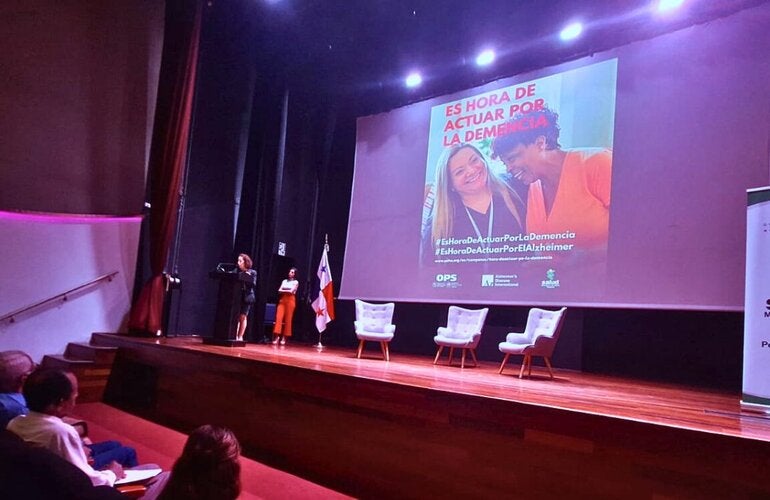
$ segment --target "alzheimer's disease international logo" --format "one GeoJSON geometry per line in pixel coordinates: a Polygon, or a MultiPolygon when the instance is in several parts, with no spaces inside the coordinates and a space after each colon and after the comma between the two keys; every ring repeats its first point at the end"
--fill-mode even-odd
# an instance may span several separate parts
{"type": "Polygon", "coordinates": [[[481,274],[481,287],[519,287],[518,274],[481,274]]]}

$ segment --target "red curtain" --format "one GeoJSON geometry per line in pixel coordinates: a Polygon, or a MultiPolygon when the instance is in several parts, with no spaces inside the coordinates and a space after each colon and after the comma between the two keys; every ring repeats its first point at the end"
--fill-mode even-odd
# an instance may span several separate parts
{"type": "Polygon", "coordinates": [[[160,79],[154,132],[151,150],[149,175],[151,208],[149,213],[150,237],[149,247],[152,276],[142,289],[130,313],[129,326],[130,330],[147,332],[154,334],[161,330],[164,298],[164,283],[163,274],[176,224],[181,182],[185,169],[197,67],[201,22],[202,3],[170,0],[167,4],[163,60],[160,79]]]}

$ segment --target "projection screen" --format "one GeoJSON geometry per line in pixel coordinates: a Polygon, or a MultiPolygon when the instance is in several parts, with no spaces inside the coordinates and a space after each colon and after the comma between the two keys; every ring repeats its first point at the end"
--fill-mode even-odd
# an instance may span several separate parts
{"type": "Polygon", "coordinates": [[[554,67],[520,75],[358,120],[355,166],[341,298],[419,302],[736,310],[743,308],[745,208],[745,189],[767,184],[770,119],[770,62],[769,7],[762,6],[713,22],[554,67]]]}

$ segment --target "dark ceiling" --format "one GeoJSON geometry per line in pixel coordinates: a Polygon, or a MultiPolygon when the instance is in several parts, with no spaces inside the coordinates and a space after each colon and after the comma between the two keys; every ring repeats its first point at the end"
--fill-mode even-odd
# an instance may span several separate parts
{"type": "Polygon", "coordinates": [[[303,81],[317,86],[322,90],[355,98],[377,99],[377,108],[390,107],[473,86],[492,80],[551,65],[692,25],[706,22],[763,3],[767,0],[685,0],[685,6],[667,17],[653,13],[655,0],[479,0],[475,1],[459,0],[246,0],[241,3],[257,32],[258,58],[275,74],[293,82],[303,81]],[[584,36],[572,43],[561,43],[557,33],[571,20],[581,20],[585,26],[584,36]],[[491,68],[479,69],[474,64],[475,55],[484,47],[493,47],[499,58],[491,68]],[[403,77],[412,69],[422,70],[426,82],[418,89],[408,90],[403,87],[403,77]]]}

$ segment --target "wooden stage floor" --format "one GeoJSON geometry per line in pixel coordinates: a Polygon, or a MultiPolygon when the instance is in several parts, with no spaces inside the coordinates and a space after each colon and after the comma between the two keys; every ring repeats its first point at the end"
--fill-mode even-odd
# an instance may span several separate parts
{"type": "Polygon", "coordinates": [[[164,339],[133,338],[132,341],[255,360],[323,372],[457,394],[469,395],[630,420],[644,423],[733,436],[770,442],[770,417],[740,411],[740,394],[606,376],[554,368],[555,379],[551,380],[545,367],[533,367],[532,378],[518,379],[519,365],[512,357],[502,375],[498,374],[499,364],[481,361],[476,368],[467,359],[465,369],[459,368],[459,357],[456,353],[452,366],[447,365],[446,350],[436,366],[429,357],[394,353],[388,363],[382,359],[376,343],[369,343],[361,359],[356,358],[354,349],[327,347],[320,351],[311,345],[293,344],[286,346],[255,344],[235,348],[206,345],[196,336],[164,339]]]}
{"type": "Polygon", "coordinates": [[[250,458],[357,498],[424,498],[439,495],[450,485],[453,497],[496,498],[502,496],[548,498],[556,496],[606,498],[770,497],[770,420],[756,414],[742,414],[737,394],[555,369],[554,381],[543,367],[534,367],[532,378],[518,379],[519,365],[510,361],[503,375],[498,374],[499,363],[481,362],[478,367],[447,366],[445,355],[435,366],[431,357],[392,353],[390,362],[382,360],[377,344],[368,345],[362,359],[355,358],[355,350],[328,347],[321,351],[304,344],[281,346],[254,344],[236,348],[204,345],[200,338],[189,337],[150,339],[95,333],[93,343],[120,348],[105,396],[106,402],[153,421],[184,431],[206,422],[217,422],[232,427],[250,458]]]}

